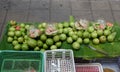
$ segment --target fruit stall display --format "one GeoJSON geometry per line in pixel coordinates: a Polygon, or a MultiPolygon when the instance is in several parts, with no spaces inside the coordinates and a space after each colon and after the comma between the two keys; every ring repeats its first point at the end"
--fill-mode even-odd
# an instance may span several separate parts
{"type": "Polygon", "coordinates": [[[120,29],[119,25],[116,23],[113,24],[104,20],[98,20],[94,22],[81,19],[79,21],[75,21],[74,17],[72,16],[70,16],[70,21],[66,21],[57,23],[45,23],[47,22],[39,23],[21,23],[11,20],[6,26],[4,33],[0,42],[0,50],[11,50],[30,51],[41,51],[57,49],[72,49],[75,57],[81,57],[85,59],[89,59],[105,57],[116,57],[120,55],[120,33],[119,31],[120,29]]]}

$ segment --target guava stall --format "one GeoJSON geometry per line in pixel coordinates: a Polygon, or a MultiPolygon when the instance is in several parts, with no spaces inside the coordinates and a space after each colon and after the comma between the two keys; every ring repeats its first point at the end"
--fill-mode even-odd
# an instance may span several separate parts
{"type": "Polygon", "coordinates": [[[0,42],[0,50],[9,50],[32,51],[30,50],[38,51],[42,51],[52,49],[50,50],[57,49],[72,49],[74,53],[75,57],[82,57],[86,59],[96,58],[105,57],[105,55],[97,52],[87,47],[86,46],[86,45],[90,45],[96,48],[97,49],[102,50],[108,53],[109,55],[109,57],[116,57],[120,55],[120,47],[119,49],[120,41],[120,31],[119,33],[120,28],[116,23],[114,24],[106,22],[104,25],[97,21],[95,22],[85,20],[81,19],[80,21],[75,21],[74,17],[72,16],[70,16],[70,21],[66,22],[68,21],[63,22],[50,24],[48,23],[42,22],[44,23],[21,23],[14,21],[9,21],[7,25],[4,33],[0,42]]]}

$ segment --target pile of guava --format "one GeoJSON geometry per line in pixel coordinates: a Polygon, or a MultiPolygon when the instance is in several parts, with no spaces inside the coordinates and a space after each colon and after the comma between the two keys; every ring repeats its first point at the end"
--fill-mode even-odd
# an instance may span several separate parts
{"type": "Polygon", "coordinates": [[[10,21],[8,30],[7,35],[7,42],[12,44],[14,49],[17,50],[27,50],[42,51],[52,49],[50,50],[61,48],[62,43],[66,41],[69,45],[70,43],[73,49],[80,49],[80,46],[83,44],[89,44],[91,42],[96,45],[101,44],[99,43],[113,42],[115,38],[117,32],[113,31],[113,24],[109,22],[102,22],[102,20],[97,22],[90,22],[86,20],[81,19],[81,20],[74,22],[76,21],[72,21],[66,22],[68,21],[57,23],[51,23],[53,24],[45,23],[45,22],[37,24],[37,26],[33,26],[36,24],[34,24],[18,23],[17,22],[12,20],[10,21]]]}

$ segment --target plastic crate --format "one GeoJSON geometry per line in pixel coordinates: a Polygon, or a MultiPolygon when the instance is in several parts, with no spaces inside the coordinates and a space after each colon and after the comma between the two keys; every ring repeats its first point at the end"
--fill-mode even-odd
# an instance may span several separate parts
{"type": "Polygon", "coordinates": [[[76,72],[103,72],[103,69],[101,64],[99,63],[82,63],[84,64],[80,64],[76,65],[76,72]]]}
{"type": "Polygon", "coordinates": [[[44,59],[45,57],[44,61],[45,59],[44,71],[47,72],[76,72],[75,67],[73,53],[73,51],[71,50],[57,49],[59,50],[51,50],[45,51],[45,52],[44,56],[45,54],[44,59]]]}
{"type": "Polygon", "coordinates": [[[31,51],[0,51],[0,69],[1,67],[0,72],[43,72],[43,58],[44,60],[43,55],[41,52],[31,51]]]}
{"type": "Polygon", "coordinates": [[[120,72],[120,57],[117,57],[113,58],[102,58],[93,60],[90,62],[99,63],[102,65],[103,69],[104,70],[108,69],[114,72],[120,72]]]}

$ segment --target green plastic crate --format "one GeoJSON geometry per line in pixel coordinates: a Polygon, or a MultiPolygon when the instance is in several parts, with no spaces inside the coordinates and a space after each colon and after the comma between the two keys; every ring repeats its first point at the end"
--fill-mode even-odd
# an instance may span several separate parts
{"type": "Polygon", "coordinates": [[[43,72],[43,63],[44,65],[43,61],[44,57],[43,59],[43,54],[41,52],[35,51],[16,51],[6,50],[2,50],[4,51],[0,51],[0,72],[35,72],[33,71],[38,72],[43,72]]]}

